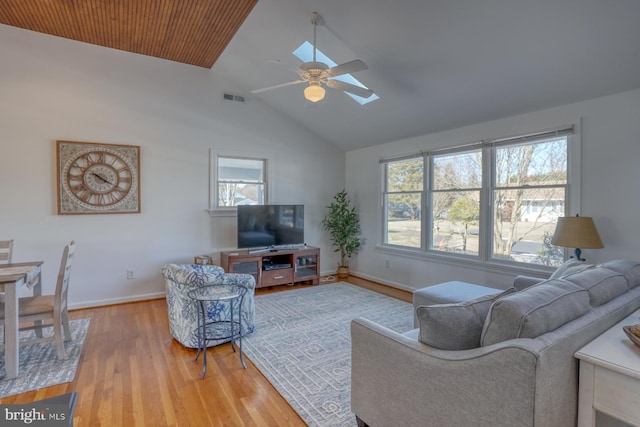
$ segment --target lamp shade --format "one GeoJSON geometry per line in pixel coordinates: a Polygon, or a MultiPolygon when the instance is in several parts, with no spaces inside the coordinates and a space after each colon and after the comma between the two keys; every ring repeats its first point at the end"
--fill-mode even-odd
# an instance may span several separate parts
{"type": "Polygon", "coordinates": [[[315,82],[311,81],[304,91],[304,97],[309,101],[315,103],[325,98],[325,89],[321,86],[319,82],[315,82]]]}
{"type": "Polygon", "coordinates": [[[586,249],[592,249],[605,248],[596,228],[594,221],[591,217],[584,217],[576,216],[574,217],[559,217],[557,224],[551,243],[558,246],[579,248],[586,249]]]}

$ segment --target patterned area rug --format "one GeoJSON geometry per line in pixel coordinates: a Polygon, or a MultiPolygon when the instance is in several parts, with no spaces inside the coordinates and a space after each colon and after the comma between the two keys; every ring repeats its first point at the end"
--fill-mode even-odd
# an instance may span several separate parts
{"type": "Polygon", "coordinates": [[[346,283],[336,283],[258,296],[255,298],[256,312],[255,332],[243,340],[243,351],[298,413],[309,426],[356,426],[355,416],[350,409],[350,364],[351,360],[350,321],[356,317],[364,317],[399,332],[404,332],[413,328],[413,308],[411,304],[346,283]]]}
{"type": "MultiPolygon", "coordinates": [[[[66,359],[60,361],[57,357],[55,342],[38,343],[24,346],[20,348],[19,357],[19,374],[17,378],[8,380],[0,380],[0,398],[71,381],[74,379],[77,367],[90,322],[89,318],[69,321],[73,341],[64,343],[67,354],[66,359]]],[[[4,362],[4,349],[0,353],[0,376],[4,377],[5,373],[4,362]]],[[[26,340],[34,337],[34,330],[20,333],[20,340],[26,340]]],[[[51,334],[51,328],[44,329],[44,335],[51,334]]]]}

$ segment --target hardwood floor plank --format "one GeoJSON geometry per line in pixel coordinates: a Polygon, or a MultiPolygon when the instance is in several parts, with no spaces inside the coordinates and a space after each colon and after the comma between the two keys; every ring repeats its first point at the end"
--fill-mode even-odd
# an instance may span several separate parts
{"type": "MultiPolygon", "coordinates": [[[[202,356],[195,362],[196,349],[186,349],[173,339],[169,333],[166,300],[159,299],[147,301],[71,311],[70,319],[92,318],[74,381],[0,399],[3,404],[20,404],[77,391],[79,395],[74,420],[76,426],[197,426],[219,426],[252,427],[276,426],[301,427],[307,425],[302,420],[249,359],[245,358],[247,369],[243,369],[238,356],[228,343],[208,349],[208,365],[206,377],[201,380],[202,356]]],[[[352,276],[348,282],[410,302],[412,293],[392,288],[352,276]]],[[[279,292],[312,286],[305,284],[258,289],[257,295],[279,292]]]]}

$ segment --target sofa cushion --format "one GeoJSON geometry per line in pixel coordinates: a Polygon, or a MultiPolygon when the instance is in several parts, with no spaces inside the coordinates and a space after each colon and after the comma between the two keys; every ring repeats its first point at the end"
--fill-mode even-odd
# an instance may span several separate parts
{"type": "Polygon", "coordinates": [[[552,279],[560,279],[573,274],[592,268],[594,266],[591,264],[586,264],[585,262],[579,261],[575,259],[569,259],[558,267],[549,278],[552,279]]]}
{"type": "Polygon", "coordinates": [[[564,280],[569,281],[587,290],[589,294],[591,306],[595,307],[604,304],[613,299],[627,292],[629,288],[628,287],[627,281],[623,275],[617,272],[604,268],[600,267],[586,270],[578,273],[565,276],[564,280]]]}
{"type": "Polygon", "coordinates": [[[581,316],[590,309],[590,303],[588,291],[580,286],[562,279],[554,279],[545,281],[521,291],[504,297],[496,301],[491,307],[485,322],[481,338],[481,345],[485,346],[515,338],[533,338],[556,329],[561,326],[581,316]]]}
{"type": "Polygon", "coordinates": [[[629,289],[631,289],[639,285],[640,285],[640,264],[639,262],[626,259],[620,259],[607,262],[600,265],[600,266],[617,272],[625,276],[628,284],[629,289]]]}
{"type": "Polygon", "coordinates": [[[420,326],[419,341],[435,348],[446,350],[462,350],[480,347],[480,339],[485,319],[492,304],[501,297],[515,292],[515,288],[511,288],[505,291],[495,294],[482,296],[465,302],[457,303],[420,306],[416,308],[416,312],[420,326]]]}

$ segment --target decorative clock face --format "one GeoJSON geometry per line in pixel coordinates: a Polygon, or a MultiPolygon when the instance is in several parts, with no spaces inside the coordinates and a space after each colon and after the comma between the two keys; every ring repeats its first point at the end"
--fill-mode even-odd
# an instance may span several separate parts
{"type": "Polygon", "coordinates": [[[139,212],[139,147],[107,144],[79,143],[64,141],[58,141],[59,185],[59,213],[63,214],[98,213],[132,213],[139,212]]]}

